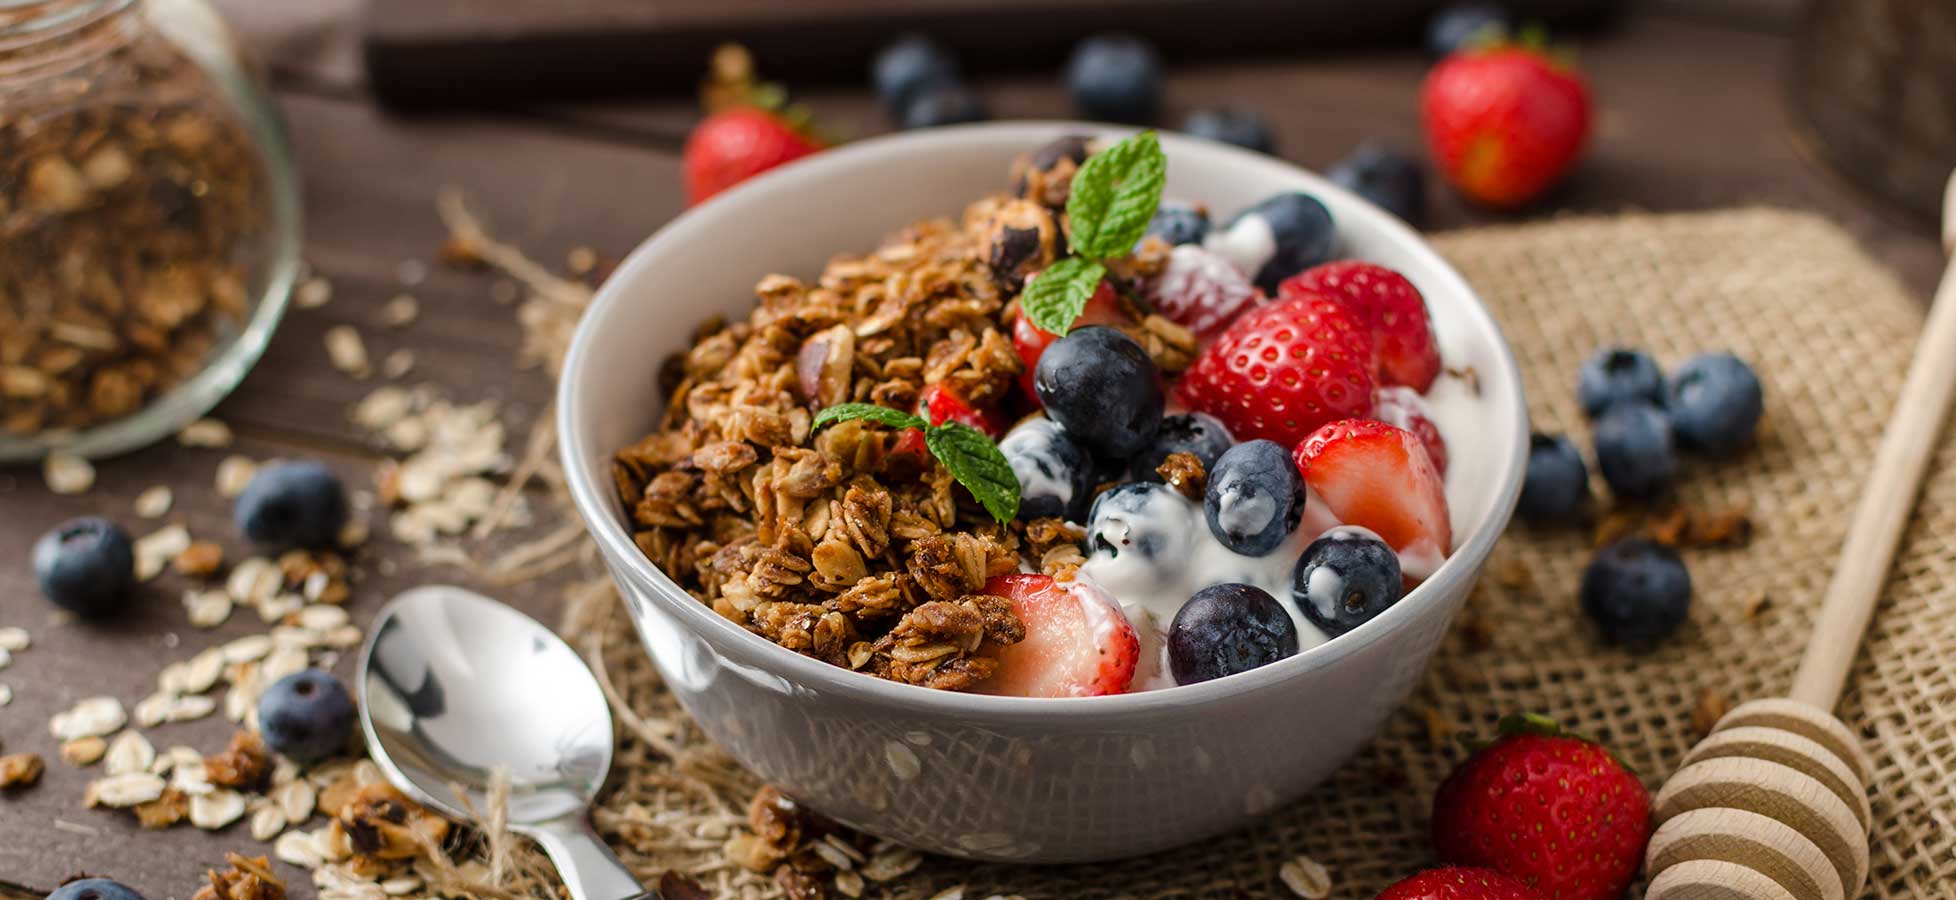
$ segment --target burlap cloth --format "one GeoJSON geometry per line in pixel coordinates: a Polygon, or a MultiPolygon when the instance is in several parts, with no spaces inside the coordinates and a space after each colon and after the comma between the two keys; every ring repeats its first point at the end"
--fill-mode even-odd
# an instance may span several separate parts
{"type": "MultiPolygon", "coordinates": [[[[1754,363],[1766,384],[1768,415],[1757,449],[1731,463],[1686,462],[1679,502],[1711,508],[1748,504],[1757,532],[1746,548],[1687,551],[1697,593],[1688,627],[1652,652],[1635,654],[1603,647],[1577,612],[1574,587],[1590,546],[1590,534],[1515,527],[1501,544],[1468,615],[1478,616],[1478,641],[1456,629],[1418,692],[1359,757],[1318,790],[1242,831],[1174,852],[1111,864],[1057,868],[986,866],[931,859],[899,882],[870,886],[867,896],[927,897],[958,884],[968,900],[1001,894],[1038,898],[1291,896],[1278,868],[1301,853],[1329,867],[1335,897],[1369,898],[1390,882],[1432,863],[1426,830],[1431,793],[1463,753],[1442,735],[1448,725],[1485,730],[1504,712],[1547,712],[1606,743],[1654,789],[1696,739],[1691,712],[1708,692],[1738,701],[1786,689],[1920,324],[1919,304],[1835,227],[1810,215],[1770,209],[1701,214],[1568,219],[1439,235],[1435,243],[1483,294],[1519,355],[1537,428],[1587,435],[1572,394],[1578,362],[1603,342],[1645,347],[1669,365],[1697,351],[1726,347],[1754,363]]],[[[1876,759],[1870,897],[1946,897],[1956,891],[1956,648],[1956,475],[1945,441],[1840,710],[1876,759]]],[[[675,866],[727,896],[772,896],[779,891],[767,878],[732,866],[721,851],[756,785],[694,729],[662,689],[607,589],[597,588],[573,607],[568,629],[602,657],[603,676],[625,702],[617,780],[598,822],[632,865],[649,876],[675,866]]]]}

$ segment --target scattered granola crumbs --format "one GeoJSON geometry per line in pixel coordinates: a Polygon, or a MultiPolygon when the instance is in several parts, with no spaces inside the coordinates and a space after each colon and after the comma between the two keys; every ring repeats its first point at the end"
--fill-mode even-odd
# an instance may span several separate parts
{"type": "Polygon", "coordinates": [[[1201,460],[1193,454],[1184,452],[1170,453],[1156,471],[1165,484],[1193,501],[1202,502],[1206,487],[1206,474],[1201,460]]]}
{"type": "Polygon", "coordinates": [[[235,498],[243,492],[257,472],[258,463],[249,457],[241,455],[232,455],[226,457],[219,462],[215,472],[215,487],[220,496],[226,498],[235,498]]]}
{"type": "Polygon", "coordinates": [[[214,418],[202,418],[191,423],[178,432],[177,439],[180,444],[187,447],[212,448],[229,447],[234,441],[233,432],[227,424],[214,418]]]}
{"type": "Polygon", "coordinates": [[[1635,534],[1643,527],[1642,517],[1633,509],[1618,507],[1609,510],[1597,523],[1592,545],[1599,548],[1635,534]]]}
{"type": "Polygon", "coordinates": [[[341,372],[355,378],[366,378],[371,372],[367,351],[360,333],[349,325],[339,325],[328,329],[323,336],[330,364],[341,372]]]}
{"type": "Polygon", "coordinates": [[[1330,873],[1324,865],[1307,856],[1300,855],[1283,864],[1279,870],[1279,877],[1295,895],[1306,900],[1322,900],[1330,895],[1332,885],[1330,873]]]}
{"type": "Polygon", "coordinates": [[[73,766],[80,767],[92,766],[104,756],[108,746],[106,741],[100,736],[89,736],[65,741],[59,746],[59,754],[63,760],[73,766]]]}
{"type": "Polygon", "coordinates": [[[360,788],[339,807],[335,822],[343,830],[354,853],[382,860],[411,859],[438,848],[450,829],[447,821],[429,812],[386,783],[374,782],[360,788]]]}
{"type": "Polygon", "coordinates": [[[192,900],[284,900],[286,894],[284,882],[272,872],[269,859],[264,856],[246,857],[236,853],[226,853],[226,859],[230,867],[222,871],[212,869],[207,871],[208,882],[193,895],[192,900]]]}
{"type": "Polygon", "coordinates": [[[131,809],[137,818],[139,826],[147,830],[160,830],[169,828],[183,821],[188,817],[190,808],[190,795],[174,787],[166,787],[155,800],[135,805],[131,809]]]}
{"type": "Polygon", "coordinates": [[[391,298],[383,306],[380,312],[381,322],[388,327],[399,328],[412,324],[418,318],[420,310],[417,298],[410,294],[402,293],[391,298]]]}
{"type": "Polygon", "coordinates": [[[1422,720],[1428,742],[1434,745],[1441,745],[1450,740],[1459,729],[1458,725],[1439,709],[1429,704],[1419,704],[1416,708],[1422,720]]]}
{"type": "Polygon", "coordinates": [[[262,740],[250,731],[235,732],[224,750],[203,759],[207,779],[216,786],[240,789],[252,789],[263,783],[271,771],[272,759],[262,740]]]}
{"type": "Polygon", "coordinates": [[[44,762],[38,754],[27,752],[19,752],[0,756],[0,790],[8,790],[32,786],[37,783],[44,769],[44,762]]]}
{"type": "Polygon", "coordinates": [[[138,539],[133,544],[134,574],[138,581],[148,581],[161,574],[175,557],[189,548],[192,543],[191,534],[180,524],[171,524],[138,539]]]}
{"type": "Polygon", "coordinates": [[[68,453],[49,453],[44,462],[43,472],[46,485],[54,493],[64,495],[75,495],[87,492],[95,483],[96,471],[88,460],[68,453]]]}
{"type": "Polygon", "coordinates": [[[333,296],[333,288],[331,283],[323,277],[314,276],[301,283],[294,292],[294,302],[299,309],[316,309],[327,304],[333,296]]]}
{"type": "Polygon", "coordinates": [[[193,542],[173,558],[172,567],[180,574],[195,578],[207,578],[216,574],[222,566],[224,556],[222,547],[214,542],[198,540],[193,542]]]}
{"type": "Polygon", "coordinates": [[[164,485],[153,485],[139,493],[133,502],[133,510],[138,517],[149,519],[160,518],[168,513],[173,505],[173,493],[169,487],[164,485]]]}
{"type": "Polygon", "coordinates": [[[1701,739],[1709,735],[1716,724],[1733,706],[1725,695],[1714,690],[1707,689],[1699,695],[1690,715],[1691,726],[1696,737],[1701,739]]]}

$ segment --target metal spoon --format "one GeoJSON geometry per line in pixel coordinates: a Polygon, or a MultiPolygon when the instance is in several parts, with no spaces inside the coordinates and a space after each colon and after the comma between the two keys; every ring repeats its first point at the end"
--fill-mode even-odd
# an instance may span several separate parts
{"type": "Polygon", "coordinates": [[[536,840],[553,861],[574,900],[621,900],[659,896],[644,889],[592,830],[586,814],[609,770],[613,746],[612,722],[606,700],[594,676],[570,647],[544,626],[502,603],[455,586],[435,585],[412,589],[398,596],[379,614],[363,651],[358,678],[362,723],[369,753],[393,785],[419,802],[455,819],[472,819],[488,812],[491,774],[499,766],[509,770],[508,828],[536,840]]]}

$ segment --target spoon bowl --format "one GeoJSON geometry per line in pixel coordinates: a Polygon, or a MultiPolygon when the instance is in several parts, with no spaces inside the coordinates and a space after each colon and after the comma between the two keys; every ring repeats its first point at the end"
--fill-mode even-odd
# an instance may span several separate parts
{"type": "Polygon", "coordinates": [[[437,585],[412,589],[397,597],[378,615],[364,649],[357,678],[362,725],[371,756],[392,784],[419,802],[455,819],[478,820],[490,814],[491,785],[499,768],[508,774],[507,819],[509,829],[536,839],[553,858],[576,900],[611,900],[643,894],[642,889],[590,829],[585,814],[608,774],[613,750],[612,720],[602,688],[576,653],[545,626],[502,603],[458,587],[437,585]]]}

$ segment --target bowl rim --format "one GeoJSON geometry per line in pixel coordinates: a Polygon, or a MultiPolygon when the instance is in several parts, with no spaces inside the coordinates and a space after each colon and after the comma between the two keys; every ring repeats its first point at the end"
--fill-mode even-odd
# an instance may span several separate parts
{"type": "MultiPolygon", "coordinates": [[[[1511,453],[1497,463],[1500,487],[1488,512],[1431,577],[1377,617],[1354,630],[1270,665],[1209,682],[1107,696],[1039,698],[943,691],[876,678],[790,651],[733,623],[690,595],[643,554],[611,512],[612,478],[589,467],[574,388],[584,380],[589,348],[603,340],[610,311],[629,302],[627,285],[642,283],[661,247],[690,240],[693,234],[725,227],[764,205],[759,199],[847,168],[910,163],[929,156],[932,148],[976,140],[1021,142],[1027,149],[1064,134],[1129,135],[1141,129],[1076,121],[1020,120],[958,125],[868,138],[770,170],[676,216],[635,247],[604,282],[581,317],[565,359],[556,391],[558,451],[577,512],[615,575],[634,583],[726,660],[787,680],[790,684],[914,713],[973,717],[996,721],[1030,721],[1062,714],[1070,718],[1139,716],[1262,692],[1336,663],[1396,633],[1454,582],[1474,578],[1512,517],[1525,473],[1529,424],[1519,367],[1503,331],[1471,285],[1413,228],[1366,200],[1289,161],[1210,140],[1164,131],[1159,134],[1165,150],[1193,146],[1244,169],[1304,177],[1307,192],[1338,197],[1342,219],[1351,213],[1432,268],[1441,280],[1440,292],[1461,297],[1474,327],[1493,336],[1492,371],[1476,370],[1481,391],[1510,395],[1516,411],[1511,453]]],[[[615,449],[607,449],[594,459],[609,459],[615,449]]]]}

